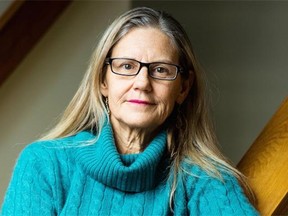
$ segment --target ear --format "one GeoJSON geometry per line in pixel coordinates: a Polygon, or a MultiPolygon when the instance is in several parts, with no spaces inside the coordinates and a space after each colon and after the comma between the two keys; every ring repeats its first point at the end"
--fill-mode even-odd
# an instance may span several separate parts
{"type": "Polygon", "coordinates": [[[106,79],[103,79],[102,83],[101,81],[100,90],[101,94],[105,97],[108,97],[108,83],[107,85],[106,79]]]}
{"type": "Polygon", "coordinates": [[[193,84],[194,80],[193,72],[191,71],[189,71],[189,75],[188,79],[183,79],[182,82],[181,90],[177,98],[176,97],[176,101],[178,104],[182,104],[186,98],[193,84]]]}

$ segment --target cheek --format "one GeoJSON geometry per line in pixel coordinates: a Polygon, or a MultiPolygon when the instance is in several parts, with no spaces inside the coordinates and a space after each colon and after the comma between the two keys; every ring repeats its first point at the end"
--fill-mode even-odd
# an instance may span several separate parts
{"type": "Polygon", "coordinates": [[[109,105],[111,102],[111,105],[116,104],[118,104],[121,99],[123,96],[122,89],[120,88],[114,87],[112,88],[111,88],[108,94],[109,101],[109,105]]]}
{"type": "Polygon", "coordinates": [[[177,99],[180,94],[181,90],[181,85],[177,83],[174,84],[176,85],[173,85],[167,88],[166,92],[166,96],[168,102],[169,100],[169,103],[174,105],[176,103],[177,99]]]}
{"type": "Polygon", "coordinates": [[[108,98],[109,98],[113,99],[111,98],[117,97],[118,93],[119,95],[120,93],[123,89],[123,85],[121,85],[121,82],[117,81],[114,76],[113,76],[111,71],[107,71],[106,75],[106,79],[105,82],[106,82],[108,98]]]}
{"type": "Polygon", "coordinates": [[[166,115],[169,115],[172,111],[174,107],[178,97],[180,90],[181,89],[177,86],[173,87],[172,87],[165,89],[167,90],[162,92],[164,93],[160,96],[162,99],[162,108],[166,115]]]}
{"type": "Polygon", "coordinates": [[[108,82],[108,91],[109,105],[114,106],[120,104],[125,100],[125,96],[129,90],[127,83],[123,83],[120,81],[115,82],[114,80],[110,80],[110,82],[108,82]]]}

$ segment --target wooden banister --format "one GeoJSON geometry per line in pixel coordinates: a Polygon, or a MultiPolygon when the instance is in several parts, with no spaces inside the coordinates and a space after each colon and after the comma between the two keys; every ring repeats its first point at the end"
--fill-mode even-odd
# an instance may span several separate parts
{"type": "Polygon", "coordinates": [[[288,96],[255,141],[241,160],[238,165],[239,170],[247,176],[250,184],[255,194],[257,200],[257,204],[256,208],[260,211],[261,215],[288,215],[288,96]]]}

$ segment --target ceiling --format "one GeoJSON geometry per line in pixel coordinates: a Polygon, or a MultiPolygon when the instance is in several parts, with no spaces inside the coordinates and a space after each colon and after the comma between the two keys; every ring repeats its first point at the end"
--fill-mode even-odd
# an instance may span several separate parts
{"type": "Polygon", "coordinates": [[[45,33],[58,17],[71,2],[73,0],[54,1],[49,0],[37,1],[25,0],[21,1],[17,0],[11,0],[7,1],[0,1],[0,86],[8,78],[21,62],[29,52],[45,33]]]}

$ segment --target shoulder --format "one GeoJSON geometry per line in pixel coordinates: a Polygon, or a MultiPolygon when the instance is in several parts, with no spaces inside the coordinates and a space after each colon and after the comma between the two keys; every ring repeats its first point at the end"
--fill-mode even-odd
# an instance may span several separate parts
{"type": "Polygon", "coordinates": [[[218,173],[218,175],[209,171],[205,170],[198,165],[192,164],[185,164],[184,167],[184,178],[186,187],[191,190],[191,189],[208,192],[210,190],[214,193],[218,190],[223,192],[223,194],[226,194],[226,191],[229,190],[233,189],[232,187],[238,188],[241,189],[240,185],[236,177],[230,172],[226,170],[220,169],[216,170],[218,173]]]}
{"type": "Polygon", "coordinates": [[[64,176],[68,176],[72,173],[76,171],[77,167],[75,163],[75,150],[80,149],[79,144],[85,142],[83,141],[91,138],[90,133],[83,132],[79,132],[81,133],[72,136],[63,138],[48,140],[40,141],[36,141],[26,146],[19,155],[13,170],[12,178],[12,182],[16,182],[20,179],[25,179],[29,182],[33,182],[35,178],[40,179],[45,179],[46,182],[55,182],[55,179],[64,176]]]}
{"type": "Polygon", "coordinates": [[[254,208],[250,203],[243,190],[237,178],[231,172],[221,169],[219,169],[220,176],[214,175],[203,169],[197,165],[191,165],[186,165],[186,171],[184,177],[184,185],[186,194],[189,201],[190,211],[197,209],[198,204],[203,207],[201,210],[202,214],[209,214],[212,212],[217,212],[221,215],[258,215],[254,208]]]}
{"type": "Polygon", "coordinates": [[[92,134],[88,132],[80,132],[72,136],[67,137],[48,140],[40,140],[29,144],[22,150],[18,159],[18,163],[20,159],[20,161],[36,161],[40,160],[43,161],[52,161],[56,159],[61,160],[62,157],[66,157],[66,158],[73,154],[73,149],[78,148],[79,148],[79,145],[83,144],[83,142],[87,141],[93,138],[92,134]]]}
{"type": "Polygon", "coordinates": [[[213,171],[212,167],[210,172],[209,169],[205,169],[199,165],[192,162],[188,162],[184,161],[186,162],[182,162],[181,167],[183,171],[185,178],[189,180],[195,180],[203,182],[209,181],[216,182],[220,182],[224,183],[227,181],[239,182],[233,173],[233,172],[219,166],[215,166],[213,171]]]}

